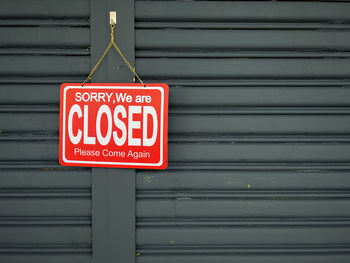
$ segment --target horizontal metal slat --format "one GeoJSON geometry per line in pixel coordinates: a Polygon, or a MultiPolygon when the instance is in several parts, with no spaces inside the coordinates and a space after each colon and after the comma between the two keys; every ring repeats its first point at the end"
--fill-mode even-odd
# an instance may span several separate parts
{"type": "MultiPolygon", "coordinates": [[[[269,196],[265,199],[258,197],[250,199],[244,199],[244,197],[236,198],[206,198],[198,199],[187,197],[181,197],[170,199],[165,196],[163,199],[138,199],[136,213],[138,218],[201,218],[225,218],[238,217],[242,218],[253,217],[257,218],[262,217],[320,217],[350,217],[349,206],[349,199],[334,199],[323,197],[321,193],[318,198],[311,199],[306,196],[297,200],[292,196],[286,196],[282,198],[280,194],[276,193],[269,196]]],[[[247,195],[245,197],[254,197],[254,195],[247,195]]]]}
{"type": "Polygon", "coordinates": [[[11,141],[13,142],[1,142],[0,147],[3,151],[0,151],[0,160],[3,161],[35,161],[44,162],[49,161],[58,160],[58,141],[32,141],[34,142],[29,141],[19,142],[11,141]]]}
{"type": "Polygon", "coordinates": [[[350,255],[348,245],[304,245],[300,246],[292,245],[277,246],[271,245],[253,246],[255,245],[247,246],[238,245],[236,246],[198,246],[193,245],[189,246],[168,245],[164,246],[142,246],[137,248],[138,256],[136,259],[138,263],[164,262],[166,256],[167,262],[176,263],[184,262],[188,261],[196,263],[202,262],[207,263],[226,263],[234,261],[251,263],[260,262],[271,262],[276,263],[281,261],[289,263],[300,262],[307,260],[307,262],[318,262],[327,263],[335,260],[343,263],[348,262],[350,255]]]}
{"type": "Polygon", "coordinates": [[[88,18],[77,18],[79,19],[74,18],[64,19],[65,18],[59,19],[52,19],[52,17],[51,17],[47,19],[40,18],[36,19],[12,19],[0,20],[0,26],[5,27],[30,27],[37,26],[35,27],[44,26],[51,26],[78,27],[89,27],[89,22],[88,18]]]}
{"type": "Polygon", "coordinates": [[[135,44],[137,50],[159,50],[164,51],[174,49],[186,53],[186,50],[197,50],[198,52],[207,53],[208,50],[214,50],[218,51],[239,49],[241,50],[278,50],[319,49],[323,51],[328,50],[348,50],[350,45],[350,34],[346,31],[333,31],[287,30],[223,30],[167,29],[137,29],[135,32],[135,44]]]}
{"type": "Polygon", "coordinates": [[[197,59],[162,58],[158,59],[152,58],[140,58],[136,60],[136,67],[140,75],[145,78],[197,78],[210,79],[214,78],[218,79],[223,78],[346,78],[350,76],[350,59],[256,59],[246,59],[242,58],[230,59],[226,58],[216,59],[197,59]]]}
{"type": "Polygon", "coordinates": [[[287,134],[346,134],[350,133],[350,116],[344,115],[277,115],[219,115],[194,115],[188,114],[186,115],[174,114],[169,115],[169,133],[184,134],[188,133],[197,134],[202,133],[207,134],[211,133],[228,134],[287,134]]]}
{"type": "Polygon", "coordinates": [[[18,244],[87,244],[91,242],[91,226],[75,225],[77,226],[59,225],[55,226],[27,225],[17,225],[13,227],[6,225],[0,225],[0,244],[5,244],[9,245],[18,244]]]}
{"type": "Polygon", "coordinates": [[[0,34],[2,37],[0,40],[0,47],[27,47],[38,47],[42,48],[53,47],[66,47],[73,48],[79,47],[88,48],[90,44],[90,32],[89,28],[75,27],[0,27],[0,34]]]}
{"type": "Polygon", "coordinates": [[[298,2],[250,1],[190,1],[135,1],[135,13],[136,21],[228,21],[294,21],[298,22],[317,21],[330,21],[337,22],[350,20],[350,16],[348,11],[349,7],[349,3],[311,2],[298,2]],[[254,12],[251,10],[259,10],[259,12],[254,12]]]}
{"type": "Polygon", "coordinates": [[[8,77],[6,75],[15,76],[22,76],[26,75],[33,76],[33,75],[42,76],[79,75],[88,75],[90,68],[90,57],[86,56],[31,56],[1,55],[0,59],[2,62],[0,65],[0,75],[8,77]]]}
{"type": "MultiPolygon", "coordinates": [[[[333,163],[346,163],[350,161],[350,144],[347,142],[327,142],[323,143],[317,142],[282,142],[257,142],[252,141],[252,143],[228,141],[223,143],[211,142],[195,142],[169,143],[169,161],[177,163],[229,163],[233,162],[248,163],[256,162],[283,163],[287,162],[294,163],[316,163],[320,162],[333,163]]],[[[0,147],[4,150],[0,152],[0,162],[9,162],[38,161],[42,162],[49,161],[57,161],[58,157],[58,141],[33,141],[1,141],[0,147]]]]}
{"type": "Polygon", "coordinates": [[[2,0],[0,3],[0,17],[5,18],[20,18],[20,19],[32,17],[46,19],[44,18],[61,17],[75,17],[79,18],[84,17],[89,17],[90,12],[88,0],[77,0],[73,1],[69,0],[60,0],[62,1],[48,0],[44,1],[38,0],[33,0],[29,1],[25,0],[2,0]]]}
{"type": "MultiPolygon", "coordinates": [[[[348,87],[350,84],[349,78],[341,79],[309,79],[305,78],[299,79],[290,79],[260,78],[254,79],[250,78],[246,79],[200,79],[196,78],[190,79],[181,78],[183,79],[160,78],[156,78],[148,79],[147,78],[147,82],[154,83],[160,83],[165,82],[169,84],[167,85],[180,87],[184,86],[193,87],[246,87],[244,88],[253,87],[274,87],[272,88],[281,87],[303,87],[307,88],[312,87],[328,87],[344,86],[344,88],[348,87]]],[[[23,83],[23,79],[19,82],[5,82],[8,83],[23,83]]],[[[43,83],[38,78],[36,83],[43,83]]],[[[0,83],[4,83],[3,80],[0,79],[0,83]]]]}
{"type": "Polygon", "coordinates": [[[143,228],[158,227],[194,227],[192,228],[201,227],[247,227],[245,226],[260,227],[278,227],[276,226],[283,227],[287,226],[289,227],[293,226],[298,227],[304,226],[305,227],[312,226],[310,227],[324,226],[349,225],[349,218],[288,218],[273,217],[263,218],[239,218],[235,217],[233,218],[163,218],[143,218],[137,220],[137,227],[143,228]]]}
{"type": "Polygon", "coordinates": [[[51,189],[49,190],[58,189],[87,189],[91,188],[91,172],[90,168],[69,168],[71,169],[63,168],[48,168],[44,167],[35,169],[33,168],[21,168],[18,165],[17,168],[9,169],[1,169],[0,165],[0,179],[1,183],[0,185],[1,189],[51,189]]]}
{"type": "Polygon", "coordinates": [[[3,84],[31,84],[35,83],[40,84],[51,84],[53,83],[59,85],[63,83],[74,83],[76,82],[81,83],[85,80],[86,76],[73,76],[75,75],[69,76],[47,76],[37,75],[33,76],[27,75],[25,76],[4,76],[0,78],[0,83],[3,84]]]}
{"type": "Polygon", "coordinates": [[[23,104],[59,104],[59,90],[60,84],[56,84],[0,84],[0,103],[3,104],[18,104],[16,105],[23,104]],[[21,94],[21,96],[18,95],[21,94]]]}
{"type": "Polygon", "coordinates": [[[49,262],[56,263],[62,262],[75,263],[86,263],[91,262],[91,244],[63,244],[57,245],[49,244],[45,244],[23,245],[14,244],[12,245],[0,245],[0,262],[17,262],[40,263],[45,263],[49,262]]]}
{"type": "Polygon", "coordinates": [[[0,262],[9,262],[13,263],[17,262],[36,263],[63,263],[61,262],[70,263],[90,263],[92,259],[91,252],[80,253],[70,252],[64,253],[60,252],[54,253],[48,253],[44,252],[40,253],[34,253],[30,251],[26,253],[19,253],[21,254],[15,252],[9,253],[8,252],[0,253],[0,262]]]}
{"type": "Polygon", "coordinates": [[[91,216],[91,202],[90,198],[86,197],[59,197],[51,196],[48,194],[45,196],[40,196],[42,197],[26,195],[28,196],[0,197],[0,217],[23,216],[68,216],[91,216]]]}
{"type": "MultiPolygon", "coordinates": [[[[350,52],[346,51],[317,51],[315,50],[311,51],[293,50],[277,51],[273,50],[269,51],[265,51],[245,50],[241,51],[237,50],[226,50],[222,49],[206,50],[203,49],[193,50],[190,49],[182,51],[173,49],[175,50],[141,50],[136,52],[136,58],[201,58],[266,58],[350,58],[350,52]]],[[[7,52],[6,49],[2,52],[7,52]]],[[[14,51],[7,51],[12,52],[14,51]]]]}
{"type": "Polygon", "coordinates": [[[350,194],[346,189],[342,191],[338,190],[313,190],[315,191],[298,189],[296,190],[257,190],[253,191],[248,187],[245,189],[235,191],[231,189],[227,190],[218,189],[210,190],[206,189],[192,190],[182,190],[180,191],[168,190],[138,191],[137,198],[141,200],[144,199],[175,200],[206,200],[210,199],[234,200],[254,200],[258,199],[265,200],[273,200],[277,199],[292,200],[309,199],[309,200],[332,199],[350,199],[350,194]]]}
{"type": "MultiPolygon", "coordinates": [[[[197,87],[193,86],[171,86],[169,100],[171,105],[202,106],[206,105],[215,106],[235,105],[236,106],[302,106],[341,106],[350,105],[349,96],[350,98],[350,89],[346,85],[319,87],[291,86],[293,87],[283,86],[274,87],[266,83],[262,83],[257,87],[249,86],[245,87],[241,86],[235,87],[236,86],[220,87],[220,82],[210,87],[202,86],[197,87]]],[[[1,85],[0,90],[1,93],[1,85]]]]}
{"type": "MultiPolygon", "coordinates": [[[[350,165],[346,163],[251,163],[209,163],[199,162],[197,163],[169,163],[168,166],[169,169],[178,170],[199,170],[203,169],[208,170],[219,170],[228,171],[237,169],[242,170],[261,171],[259,170],[277,171],[287,169],[296,170],[307,170],[305,171],[314,170],[321,170],[323,169],[339,171],[342,170],[349,170],[350,165]]],[[[17,164],[14,162],[3,162],[2,165],[4,167],[13,168],[17,164]]],[[[48,162],[47,165],[49,164],[54,165],[51,167],[56,167],[54,162],[48,162]]],[[[27,165],[33,165],[29,167],[37,167],[35,163],[31,164],[27,163],[27,165]]],[[[17,163],[22,164],[21,161],[17,163]]]]}
{"type": "Polygon", "coordinates": [[[57,133],[59,128],[59,113],[0,113],[0,122],[4,124],[1,127],[1,132],[22,132],[39,131],[47,133],[57,133]]]}
{"type": "Polygon", "coordinates": [[[72,244],[50,245],[26,245],[24,244],[20,245],[16,244],[18,245],[0,245],[0,253],[10,253],[8,254],[17,253],[19,254],[37,253],[58,254],[71,253],[71,252],[76,253],[82,253],[82,254],[91,252],[91,244],[72,244]]]}
{"type": "Polygon", "coordinates": [[[203,189],[225,189],[229,190],[248,189],[276,189],[284,190],[287,189],[304,189],[308,190],[325,189],[350,189],[350,171],[346,170],[345,171],[314,169],[283,169],[282,167],[277,171],[271,171],[271,169],[252,171],[248,169],[234,170],[207,169],[199,166],[198,169],[190,169],[186,170],[182,169],[169,169],[162,171],[157,171],[137,170],[136,184],[137,190],[179,190],[194,189],[198,190],[203,189]]]}
{"type": "Polygon", "coordinates": [[[309,254],[305,254],[303,251],[299,252],[299,251],[291,253],[286,252],[282,249],[282,253],[268,254],[264,251],[251,253],[244,251],[232,254],[228,252],[217,254],[213,251],[212,254],[201,254],[197,253],[193,256],[193,252],[184,250],[184,252],[174,254],[170,252],[165,255],[160,249],[158,253],[147,253],[147,251],[142,251],[136,259],[136,263],[163,263],[166,256],[166,263],[180,263],[184,262],[199,263],[228,263],[237,262],[254,263],[258,262],[263,263],[278,263],[282,261],[285,263],[291,263],[307,261],[306,262],[328,263],[334,261],[338,263],[348,263],[350,259],[350,254],[342,252],[333,252],[325,253],[321,250],[319,250],[309,254]]]}
{"type": "Polygon", "coordinates": [[[58,118],[59,118],[58,113],[12,113],[8,114],[4,113],[0,114],[0,121],[5,124],[1,128],[2,132],[28,132],[33,131],[31,132],[38,131],[48,133],[57,133],[59,125],[58,118]]]}
{"type": "Polygon", "coordinates": [[[152,246],[138,246],[137,251],[141,254],[138,256],[144,256],[157,255],[161,253],[171,256],[188,254],[189,255],[217,255],[221,254],[232,255],[240,254],[244,253],[244,255],[260,254],[272,255],[277,254],[291,255],[306,254],[317,254],[322,252],[327,253],[349,253],[350,247],[346,244],[340,244],[338,245],[265,245],[237,245],[217,246],[213,246],[197,245],[199,246],[187,245],[182,246],[180,245],[152,246]]]}
{"type": "Polygon", "coordinates": [[[222,22],[221,20],[199,21],[176,21],[178,20],[167,22],[169,21],[159,21],[153,22],[151,19],[151,22],[147,21],[136,22],[134,26],[138,29],[216,29],[235,29],[246,29],[253,30],[255,29],[274,30],[278,29],[283,30],[325,30],[329,29],[334,30],[349,30],[350,28],[349,24],[345,23],[343,24],[336,21],[324,22],[286,22],[284,21],[280,22],[276,22],[272,21],[266,22],[246,21],[242,22],[238,21],[227,21],[222,22]]]}
{"type": "Polygon", "coordinates": [[[141,246],[146,245],[224,245],[257,245],[276,244],[280,245],[299,244],[299,245],[306,244],[312,245],[321,244],[342,244],[349,243],[350,239],[350,225],[341,225],[343,226],[311,227],[241,227],[237,228],[221,227],[206,227],[191,228],[185,227],[181,228],[177,227],[173,228],[169,227],[159,228],[138,228],[136,234],[137,240],[137,244],[141,246]]]}
{"type": "Polygon", "coordinates": [[[169,158],[171,162],[218,162],[222,163],[239,162],[350,162],[350,144],[346,143],[260,143],[255,142],[251,143],[201,143],[174,143],[169,145],[169,158]]]}
{"type": "Polygon", "coordinates": [[[90,55],[90,51],[89,49],[79,48],[72,48],[74,49],[66,48],[44,48],[46,49],[38,48],[2,48],[4,49],[0,49],[0,55],[37,55],[35,56],[44,55],[48,55],[69,56],[88,56],[90,55]]]}

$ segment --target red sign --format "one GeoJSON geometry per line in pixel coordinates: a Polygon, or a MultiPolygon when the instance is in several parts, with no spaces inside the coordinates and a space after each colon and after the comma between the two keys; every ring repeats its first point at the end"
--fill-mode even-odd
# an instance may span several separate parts
{"type": "Polygon", "coordinates": [[[86,84],[82,87],[80,83],[66,83],[61,85],[60,106],[60,134],[59,159],[61,165],[68,166],[111,167],[154,169],[165,169],[167,165],[167,152],[168,104],[168,86],[164,84],[120,84],[100,83],[86,84]]]}

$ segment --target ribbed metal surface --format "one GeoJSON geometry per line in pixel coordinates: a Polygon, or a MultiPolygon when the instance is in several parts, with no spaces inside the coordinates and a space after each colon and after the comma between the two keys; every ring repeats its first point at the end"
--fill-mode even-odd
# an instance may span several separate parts
{"type": "Polygon", "coordinates": [[[55,151],[47,149],[47,145],[58,148],[58,117],[59,89],[60,83],[72,80],[81,81],[89,71],[90,55],[89,0],[69,1],[5,0],[0,2],[0,144],[0,152],[2,156],[0,162],[0,262],[56,263],[60,262],[84,263],[91,262],[91,170],[87,168],[78,169],[62,168],[58,164],[55,151]]]}
{"type": "Polygon", "coordinates": [[[137,171],[137,262],[143,263],[218,262],[350,262],[350,256],[350,117],[350,63],[349,42],[350,2],[265,1],[136,1],[136,69],[146,81],[170,83],[169,140],[169,168],[165,171],[137,171]]]}

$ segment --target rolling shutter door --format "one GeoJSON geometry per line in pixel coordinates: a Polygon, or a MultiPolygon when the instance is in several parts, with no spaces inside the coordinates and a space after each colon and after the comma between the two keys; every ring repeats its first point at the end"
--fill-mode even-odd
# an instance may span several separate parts
{"type": "Polygon", "coordinates": [[[350,3],[345,2],[211,1],[135,1],[135,17],[136,67],[140,76],[150,82],[165,82],[170,84],[169,139],[169,168],[164,171],[137,171],[137,263],[182,262],[200,263],[252,262],[349,262],[350,258],[350,175],[349,171],[350,151],[349,137],[350,129],[349,109],[350,103],[350,62],[349,58],[350,40],[350,3]]]}
{"type": "MultiPolygon", "coordinates": [[[[147,263],[204,262],[348,262],[350,258],[349,141],[350,72],[349,43],[350,4],[345,2],[207,1],[135,1],[136,69],[147,82],[166,82],[170,84],[170,121],[169,168],[164,171],[137,170],[137,201],[136,206],[137,228],[137,262],[147,263]]],[[[58,89],[61,82],[81,82],[88,73],[90,60],[89,0],[38,1],[2,0],[0,4],[0,212],[0,262],[91,262],[91,169],[62,168],[58,164],[58,89]]]]}
{"type": "Polygon", "coordinates": [[[61,82],[81,82],[88,73],[90,62],[89,0],[42,1],[38,0],[1,0],[0,5],[0,126],[1,133],[0,138],[0,261],[6,263],[14,262],[47,263],[65,262],[84,263],[91,262],[91,169],[77,169],[59,167],[58,162],[58,121],[59,87],[61,82]]]}

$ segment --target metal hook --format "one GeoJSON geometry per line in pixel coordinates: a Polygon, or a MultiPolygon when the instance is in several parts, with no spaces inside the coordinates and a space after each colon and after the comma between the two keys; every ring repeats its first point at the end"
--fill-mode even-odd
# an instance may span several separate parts
{"type": "Polygon", "coordinates": [[[116,11],[110,11],[110,25],[116,25],[117,21],[116,11]]]}

